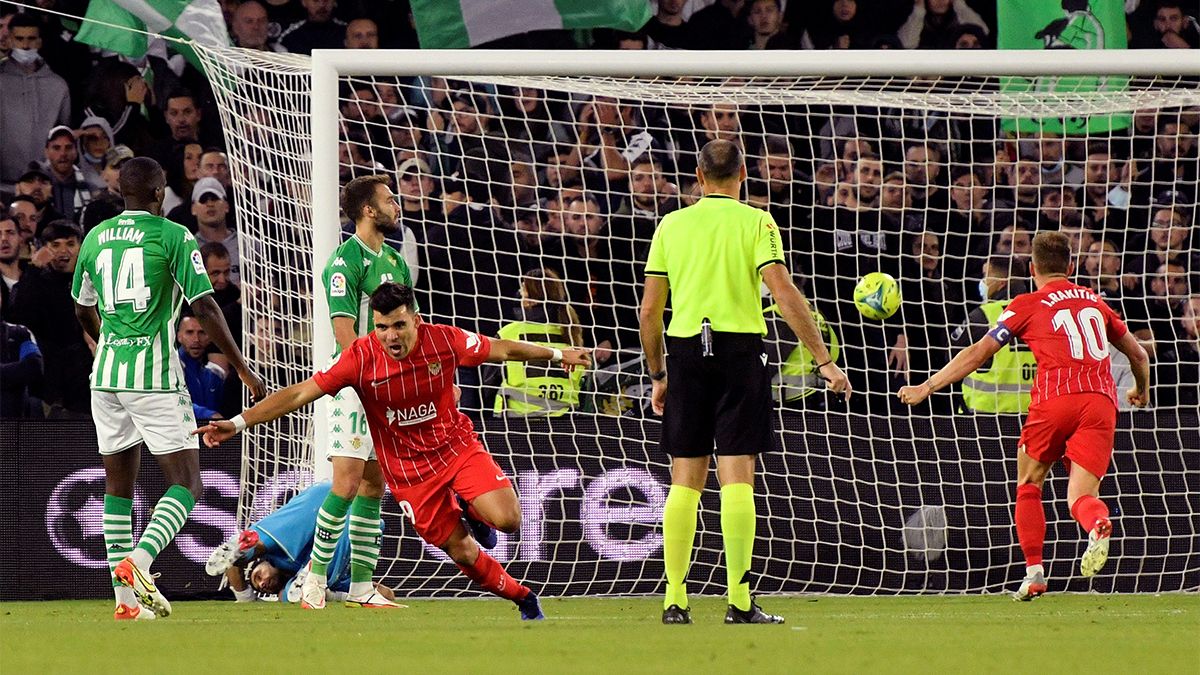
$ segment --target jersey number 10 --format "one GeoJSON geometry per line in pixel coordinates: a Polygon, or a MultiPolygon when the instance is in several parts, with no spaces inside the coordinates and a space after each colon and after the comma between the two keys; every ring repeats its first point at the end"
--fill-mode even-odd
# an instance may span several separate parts
{"type": "Polygon", "coordinates": [[[1100,310],[1094,307],[1085,307],[1073,316],[1070,309],[1062,309],[1055,313],[1052,320],[1055,331],[1064,330],[1068,339],[1072,357],[1077,360],[1083,360],[1085,344],[1088,353],[1094,360],[1101,361],[1109,355],[1109,345],[1106,335],[1104,318],[1100,310]]]}
{"type": "Polygon", "coordinates": [[[146,312],[151,295],[151,289],[145,284],[144,271],[144,256],[142,247],[134,247],[123,251],[116,269],[114,282],[113,249],[105,247],[96,257],[95,265],[102,282],[104,307],[107,312],[114,312],[117,304],[132,304],[135,312],[146,312]]]}

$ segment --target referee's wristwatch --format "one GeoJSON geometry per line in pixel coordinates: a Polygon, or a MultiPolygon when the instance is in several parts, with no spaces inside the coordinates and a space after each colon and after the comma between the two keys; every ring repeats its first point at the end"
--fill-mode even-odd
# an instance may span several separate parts
{"type": "Polygon", "coordinates": [[[649,375],[650,379],[656,382],[664,380],[667,376],[667,371],[664,369],[657,372],[651,373],[649,375]]]}

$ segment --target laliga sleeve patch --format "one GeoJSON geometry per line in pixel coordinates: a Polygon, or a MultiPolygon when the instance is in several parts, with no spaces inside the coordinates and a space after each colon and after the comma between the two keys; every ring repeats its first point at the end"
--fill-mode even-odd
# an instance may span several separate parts
{"type": "Polygon", "coordinates": [[[202,275],[206,275],[207,273],[204,265],[202,256],[199,250],[193,250],[191,253],[191,259],[193,267],[197,274],[202,275]]]}
{"type": "Polygon", "coordinates": [[[332,297],[345,297],[347,292],[347,283],[345,275],[341,272],[332,274],[330,280],[329,295],[332,297]]]}

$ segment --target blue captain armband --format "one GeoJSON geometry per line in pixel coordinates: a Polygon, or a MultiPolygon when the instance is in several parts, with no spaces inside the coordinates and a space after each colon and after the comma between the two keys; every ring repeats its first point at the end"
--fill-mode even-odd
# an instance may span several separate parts
{"type": "Polygon", "coordinates": [[[998,322],[987,334],[1003,346],[1009,343],[1013,336],[1012,331],[1002,322],[998,322]]]}

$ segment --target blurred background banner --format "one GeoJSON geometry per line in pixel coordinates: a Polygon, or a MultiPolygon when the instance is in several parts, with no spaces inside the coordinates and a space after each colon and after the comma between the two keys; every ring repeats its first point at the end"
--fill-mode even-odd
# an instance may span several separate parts
{"type": "Polygon", "coordinates": [[[412,0],[411,7],[422,48],[468,48],[517,34],[539,30],[601,28],[613,28],[630,32],[640,30],[652,16],[650,4],[642,0],[412,0]]]}
{"type": "MultiPolygon", "coordinates": [[[[148,49],[149,33],[197,41],[221,47],[230,43],[219,0],[91,0],[81,29],[75,40],[132,58],[144,57],[148,49]]],[[[201,67],[193,50],[185,44],[172,42],[171,46],[197,68],[201,67]]]]}
{"type": "MultiPolygon", "coordinates": [[[[998,48],[1004,49],[1127,49],[1126,17],[1123,0],[1064,0],[1060,3],[1052,0],[1004,0],[998,4],[998,48]]],[[[1006,120],[1003,126],[1004,130],[1041,131],[1062,134],[1076,134],[1102,132],[1127,128],[1131,122],[1130,115],[1102,115],[1088,117],[1006,120]]],[[[1128,77],[1073,77],[1017,78],[1005,78],[1003,85],[1006,91],[1057,92],[1068,94],[1101,90],[1119,90],[1127,85],[1128,77]]]]}

